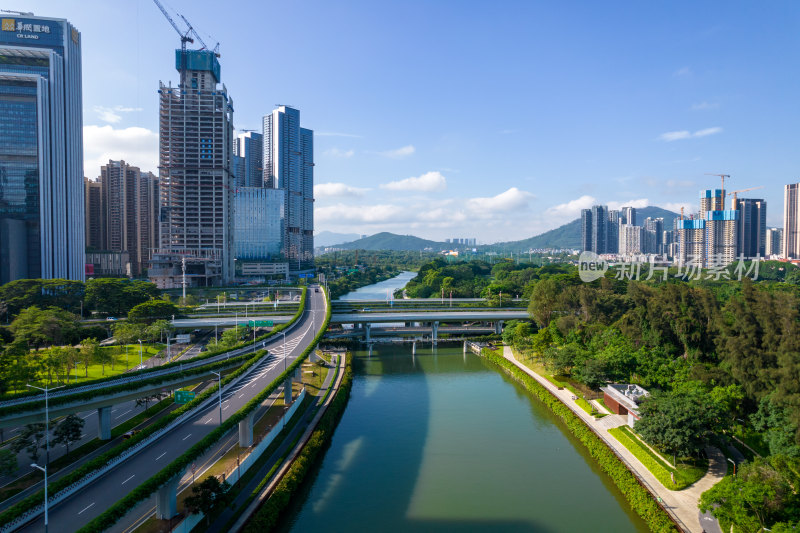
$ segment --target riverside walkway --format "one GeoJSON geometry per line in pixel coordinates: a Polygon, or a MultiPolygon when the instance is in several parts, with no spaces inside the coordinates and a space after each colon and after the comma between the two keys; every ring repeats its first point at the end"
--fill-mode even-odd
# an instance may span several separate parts
{"type": "Polygon", "coordinates": [[[661,504],[689,533],[715,533],[721,531],[717,522],[713,517],[699,513],[698,506],[700,495],[721,480],[727,471],[725,456],[716,447],[706,447],[709,462],[709,467],[705,476],[690,486],[680,491],[674,491],[664,487],[648,469],[623,445],[609,433],[609,429],[623,425],[627,422],[627,417],[619,415],[609,415],[598,420],[579,407],[572,398],[574,393],[566,389],[560,390],[545,378],[519,361],[509,346],[503,346],[503,355],[506,359],[535,379],[551,393],[567,406],[610,447],[645,484],[651,492],[661,499],[661,504]]]}

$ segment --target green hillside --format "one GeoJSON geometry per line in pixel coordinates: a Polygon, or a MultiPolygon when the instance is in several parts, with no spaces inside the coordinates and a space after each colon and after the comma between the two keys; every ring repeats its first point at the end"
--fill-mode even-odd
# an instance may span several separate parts
{"type": "MultiPolygon", "coordinates": [[[[582,246],[580,233],[581,227],[581,220],[577,219],[557,228],[536,236],[523,240],[498,243],[485,246],[486,250],[511,251],[549,248],[578,249],[582,246]]],[[[664,218],[664,230],[673,228],[673,222],[679,215],[673,212],[653,206],[642,208],[637,208],[637,225],[642,225],[645,218],[664,218]]]]}
{"type": "Polygon", "coordinates": [[[435,251],[439,251],[449,246],[445,243],[437,242],[419,238],[411,235],[399,235],[387,232],[383,232],[361,239],[338,245],[336,247],[348,250],[362,249],[360,250],[383,250],[406,251],[415,251],[424,250],[429,247],[435,251]]]}

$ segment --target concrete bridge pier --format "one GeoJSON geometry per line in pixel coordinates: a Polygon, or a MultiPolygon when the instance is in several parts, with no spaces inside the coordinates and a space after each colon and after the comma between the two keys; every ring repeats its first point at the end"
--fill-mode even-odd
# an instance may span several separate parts
{"type": "Polygon", "coordinates": [[[371,342],[371,325],[370,323],[366,323],[364,324],[365,332],[365,338],[367,343],[371,342]]]}
{"type": "Polygon", "coordinates": [[[110,417],[112,406],[97,407],[98,419],[98,438],[101,440],[111,440],[111,422],[110,417]]]}
{"type": "Polygon", "coordinates": [[[239,447],[247,447],[252,446],[253,442],[254,419],[255,415],[255,411],[251,411],[244,419],[239,422],[239,447]]]}
{"type": "Polygon", "coordinates": [[[412,356],[416,354],[416,341],[413,341],[412,344],[412,356]]]}
{"type": "Polygon", "coordinates": [[[502,334],[504,321],[500,320],[495,322],[495,334],[502,334]]]}
{"type": "Polygon", "coordinates": [[[436,345],[438,341],[438,333],[439,323],[438,321],[434,321],[433,323],[432,321],[432,340],[434,345],[436,345]]]}
{"type": "Polygon", "coordinates": [[[159,488],[157,492],[157,499],[156,514],[158,519],[169,519],[177,515],[177,488],[184,471],[180,471],[182,472],[172,478],[159,488]]]}
{"type": "Polygon", "coordinates": [[[290,376],[285,379],[283,386],[284,386],[284,401],[287,406],[291,405],[293,401],[292,392],[292,388],[293,378],[294,377],[290,376]]]}

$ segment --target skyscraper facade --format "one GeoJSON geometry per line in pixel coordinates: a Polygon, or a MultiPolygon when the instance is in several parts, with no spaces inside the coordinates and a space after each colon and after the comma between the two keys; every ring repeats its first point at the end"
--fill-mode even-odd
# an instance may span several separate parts
{"type": "Polygon", "coordinates": [[[624,255],[632,255],[642,253],[642,247],[644,235],[643,227],[629,224],[619,225],[619,254],[624,255]]]}
{"type": "Polygon", "coordinates": [[[782,256],[783,230],[780,228],[770,228],[766,230],[765,256],[782,256]]]}
{"type": "Polygon", "coordinates": [[[582,209],[581,214],[581,231],[582,251],[591,251],[593,246],[592,239],[592,213],[591,209],[582,209]]]}
{"type": "Polygon", "coordinates": [[[621,218],[623,224],[631,225],[635,226],[637,221],[636,216],[636,208],[634,207],[627,206],[621,208],[621,218]]]}
{"type": "Polygon", "coordinates": [[[654,254],[664,254],[664,242],[663,238],[664,232],[664,219],[647,217],[644,221],[643,227],[645,232],[645,243],[643,247],[643,253],[654,254]]]}
{"type": "Polygon", "coordinates": [[[621,213],[617,210],[608,210],[607,237],[607,253],[618,253],[620,246],[620,229],[621,213]]]}
{"type": "Polygon", "coordinates": [[[263,170],[265,187],[285,190],[285,225],[282,254],[289,261],[291,270],[302,270],[310,268],[313,264],[313,131],[300,127],[300,111],[287,106],[280,106],[270,114],[263,117],[263,170]]]}
{"type": "Polygon", "coordinates": [[[9,16],[0,17],[0,284],[20,278],[50,278],[85,279],[84,183],[82,133],[81,40],[79,31],[65,20],[30,16],[9,16]]]}
{"type": "Polygon", "coordinates": [[[262,187],[241,187],[236,189],[234,210],[235,214],[235,231],[234,238],[236,259],[241,262],[254,260],[275,262],[281,260],[281,252],[284,230],[285,191],[281,189],[274,189],[262,187]]]}
{"type": "Polygon", "coordinates": [[[160,178],[160,246],[150,278],[162,287],[173,286],[184,256],[193,263],[189,280],[192,285],[215,285],[231,281],[234,272],[233,237],[233,103],[221,81],[219,61],[213,52],[206,50],[176,51],[176,68],[180,73],[181,81],[178,87],[160,84],[159,160],[160,178]]]}
{"type": "Polygon", "coordinates": [[[607,253],[607,236],[608,214],[608,210],[606,206],[597,205],[592,207],[592,251],[598,254],[602,254],[607,253]]]}
{"type": "Polygon", "coordinates": [[[85,194],[85,241],[87,249],[98,250],[104,249],[105,244],[105,210],[103,209],[102,186],[100,180],[91,180],[85,178],[84,186],[85,194]]]}
{"type": "Polygon", "coordinates": [[[237,176],[237,181],[236,185],[239,187],[264,187],[263,174],[263,135],[255,132],[250,131],[238,135],[234,140],[234,155],[239,158],[240,169],[236,172],[237,176]]]}
{"type": "Polygon", "coordinates": [[[766,253],[766,229],[767,203],[762,199],[736,198],[731,208],[739,212],[738,249],[737,253],[747,258],[759,256],[764,257],[766,253]]]}
{"type": "Polygon", "coordinates": [[[800,259],[800,183],[785,185],[784,190],[783,242],[782,251],[783,257],[787,259],[800,259]]]}

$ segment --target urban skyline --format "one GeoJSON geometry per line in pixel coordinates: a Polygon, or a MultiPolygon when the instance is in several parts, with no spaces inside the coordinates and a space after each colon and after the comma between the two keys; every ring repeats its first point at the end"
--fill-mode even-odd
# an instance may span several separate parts
{"type": "MultiPolygon", "coordinates": [[[[237,116],[250,117],[235,126],[258,130],[258,118],[281,102],[295,104],[317,131],[317,229],[370,235],[385,230],[444,240],[457,228],[485,242],[501,241],[510,230],[523,239],[580,217],[580,209],[599,203],[611,206],[651,204],[674,210],[693,203],[696,190],[714,186],[706,171],[732,174],[731,188],[763,183],[765,201],[779,206],[783,184],[797,181],[792,142],[797,113],[790,90],[795,76],[778,58],[795,52],[790,24],[799,7],[790,3],[723,11],[713,4],[675,3],[663,7],[632,5],[615,8],[584,4],[579,17],[565,7],[512,4],[518,16],[508,17],[473,4],[407,5],[402,8],[363,9],[357,2],[341,10],[317,2],[297,8],[309,25],[311,38],[296,48],[283,76],[274,77],[233,60],[250,50],[258,22],[282,7],[253,5],[231,25],[217,25],[211,3],[176,2],[174,7],[220,42],[229,87],[236,87],[237,116]],[[505,111],[474,121],[475,108],[496,101],[505,111]],[[428,38],[400,47],[399,27],[428,38]],[[360,50],[340,34],[355,34],[374,43],[370,50],[360,50]],[[755,39],[750,25],[769,24],[772,31],[755,39]],[[382,66],[368,78],[363,67],[380,57],[382,66]],[[471,38],[478,26],[488,37],[480,48],[471,38]],[[505,153],[500,167],[484,154],[505,153]],[[488,83],[502,74],[509,83],[488,83]],[[475,60],[480,76],[468,75],[475,60]],[[763,116],[772,116],[769,128],[763,126],[763,116]],[[319,79],[330,89],[317,91],[319,79]],[[424,21],[413,14],[425,11],[424,21]]],[[[112,43],[85,51],[87,162],[123,158],[154,172],[157,113],[149,82],[168,77],[172,66],[160,51],[175,46],[175,34],[148,1],[111,7],[95,1],[71,7],[70,17],[90,43],[112,43]],[[111,63],[115,76],[131,81],[112,94],[101,89],[111,63]],[[106,22],[112,15],[132,21],[130,27],[112,29],[106,22]]],[[[287,28],[275,27],[266,40],[277,53],[284,51],[287,28]]],[[[50,14],[64,10],[57,2],[31,1],[25,8],[50,14]]],[[[768,226],[781,226],[781,215],[773,208],[768,226]]]]}

